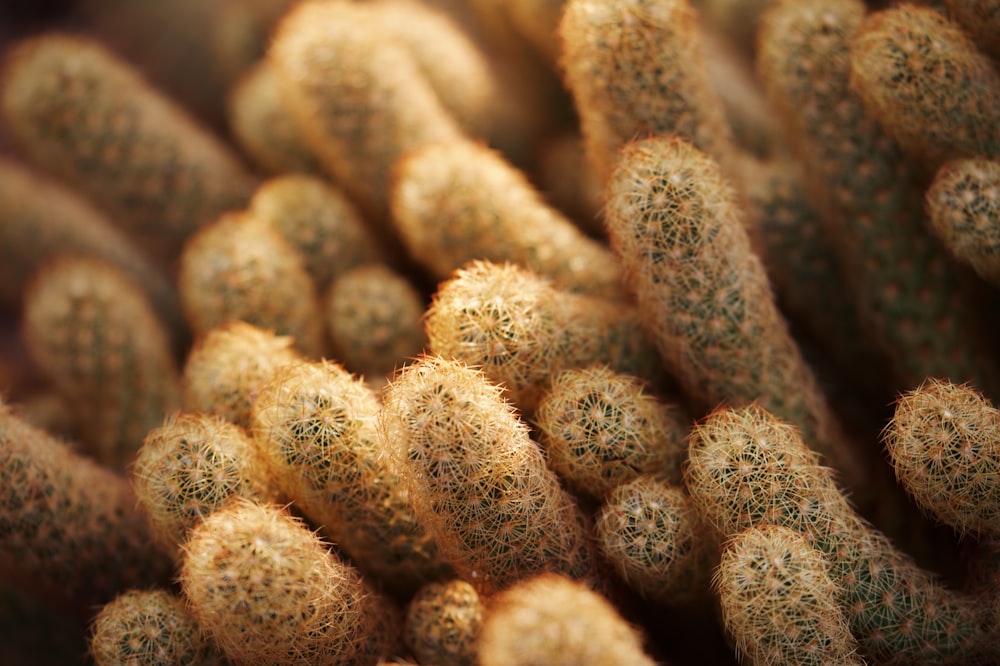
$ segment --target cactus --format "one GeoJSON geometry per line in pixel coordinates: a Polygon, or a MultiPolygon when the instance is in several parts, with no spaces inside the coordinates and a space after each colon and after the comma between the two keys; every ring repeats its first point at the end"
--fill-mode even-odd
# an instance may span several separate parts
{"type": "Polygon", "coordinates": [[[884,442],[898,480],[924,511],[963,534],[973,532],[987,536],[1000,536],[1000,486],[995,482],[1000,470],[1000,412],[984,397],[970,386],[930,379],[919,387],[901,396],[897,402],[893,418],[884,431],[884,442]]]}
{"type": "Polygon", "coordinates": [[[931,229],[954,256],[970,266],[994,287],[1000,287],[1000,176],[1000,162],[986,159],[969,159],[946,162],[935,175],[926,193],[926,201],[931,229]]]}
{"type": "Polygon", "coordinates": [[[231,661],[238,663],[299,664],[373,666],[392,651],[398,622],[394,608],[387,599],[367,586],[358,572],[326,549],[325,545],[299,521],[275,507],[240,500],[216,512],[194,528],[185,547],[186,554],[179,579],[194,618],[231,661]]]}
{"type": "Polygon", "coordinates": [[[117,223],[125,225],[153,255],[170,261],[188,235],[226,210],[243,206],[251,193],[252,179],[231,151],[156,90],[149,86],[136,70],[92,40],[55,34],[39,37],[20,44],[7,58],[0,81],[0,103],[6,124],[17,144],[35,165],[69,183],[107,211],[117,223]]]}
{"type": "Polygon", "coordinates": [[[614,258],[603,245],[587,237],[563,215],[546,204],[526,176],[485,146],[467,140],[426,146],[407,155],[400,163],[392,193],[391,208],[395,224],[410,254],[441,279],[469,261],[479,259],[518,264],[550,279],[563,289],[614,299],[622,297],[618,266],[614,258]]]}
{"type": "Polygon", "coordinates": [[[595,522],[595,532],[602,553],[620,577],[644,597],[666,605],[682,605],[704,603],[710,596],[709,580],[717,559],[717,542],[714,534],[684,490],[660,475],[644,474],[619,486],[611,492],[598,512],[595,522]]]}
{"type": "Polygon", "coordinates": [[[421,663],[432,664],[439,666],[477,666],[477,644],[484,613],[484,606],[473,586],[461,579],[445,582],[436,582],[425,585],[412,598],[407,608],[404,627],[404,639],[406,644],[421,663]]]}
{"type": "Polygon", "coordinates": [[[671,483],[680,483],[681,465],[686,453],[687,422],[677,406],[663,404],[645,392],[638,378],[614,372],[605,365],[566,370],[556,376],[541,399],[535,414],[535,422],[550,465],[570,488],[578,493],[603,498],[618,486],[644,473],[658,473],[671,483]]]}
{"type": "Polygon", "coordinates": [[[945,4],[949,11],[949,16],[960,25],[970,38],[974,40],[980,50],[993,57],[995,61],[1000,59],[1000,4],[995,0],[946,0],[945,4]]]}
{"type": "Polygon", "coordinates": [[[904,3],[866,16],[851,44],[851,82],[867,108],[909,156],[931,174],[947,159],[981,156],[993,158],[1000,157],[1000,128],[997,112],[1000,107],[1000,75],[987,55],[979,53],[972,41],[959,26],[933,8],[904,3]]]}
{"type": "Polygon", "coordinates": [[[437,545],[419,520],[396,462],[388,456],[377,428],[379,404],[375,393],[336,364],[327,362],[289,365],[277,372],[269,383],[262,388],[252,408],[253,431],[261,451],[277,481],[300,510],[360,566],[398,592],[410,593],[423,583],[442,577],[448,570],[439,560],[437,545]]]}
{"type": "Polygon", "coordinates": [[[407,360],[416,356],[423,350],[426,340],[423,324],[424,310],[424,298],[404,276],[383,265],[371,264],[345,272],[331,286],[325,299],[324,316],[334,354],[350,370],[368,376],[381,376],[391,372],[407,360]]]}
{"type": "Polygon", "coordinates": [[[582,136],[574,131],[551,137],[540,146],[537,166],[540,191],[550,203],[570,217],[584,232],[593,237],[602,238],[605,234],[601,211],[604,205],[602,184],[586,159],[582,136]]]}
{"type": "Polygon", "coordinates": [[[117,666],[125,663],[131,666],[155,666],[163,664],[189,664],[193,666],[214,666],[222,662],[217,650],[207,639],[185,606],[184,601],[168,590],[128,590],[103,607],[94,618],[90,640],[90,654],[97,666],[117,666]]]}
{"type": "Polygon", "coordinates": [[[131,463],[147,431],[160,424],[165,416],[180,404],[179,374],[167,333],[142,291],[123,272],[98,260],[84,257],[64,257],[43,268],[26,291],[22,334],[34,360],[44,369],[72,406],[89,453],[104,464],[123,470],[131,463]]]}
{"type": "Polygon", "coordinates": [[[4,644],[4,661],[10,666],[61,666],[79,662],[80,656],[87,651],[86,638],[79,622],[75,622],[49,608],[38,598],[19,589],[9,581],[4,581],[0,586],[0,639],[4,644]]]}
{"type": "Polygon", "coordinates": [[[624,620],[615,608],[603,597],[575,581],[553,573],[537,576],[513,586],[490,601],[481,630],[479,657],[482,666],[528,666],[532,664],[545,664],[553,666],[652,666],[655,662],[642,650],[642,635],[624,620]]]}
{"type": "Polygon", "coordinates": [[[501,396],[501,388],[489,382],[483,374],[458,362],[427,356],[404,368],[385,390],[381,421],[384,437],[409,487],[416,515],[436,539],[444,559],[451,563],[460,577],[474,585],[481,594],[489,594],[540,572],[553,571],[595,582],[595,560],[581,511],[545,464],[541,449],[529,439],[527,428],[501,396]]]}
{"type": "Polygon", "coordinates": [[[234,322],[212,330],[197,340],[184,365],[182,381],[183,407],[185,411],[215,413],[244,428],[250,427],[252,405],[261,389],[281,366],[305,360],[303,356],[292,347],[292,339],[242,322],[234,322]]]}
{"type": "Polygon", "coordinates": [[[178,280],[179,292],[188,320],[196,333],[201,334],[227,322],[239,320],[292,337],[303,352],[314,357],[321,356],[324,348],[322,318],[316,285],[306,271],[303,258],[276,228],[249,212],[227,213],[194,235],[186,244],[180,258],[178,280]]]}
{"type": "Polygon", "coordinates": [[[218,416],[203,414],[176,414],[148,433],[138,454],[132,474],[133,485],[139,504],[148,517],[155,536],[166,551],[177,551],[193,527],[210,514],[238,497],[264,502],[277,498],[277,492],[259,448],[241,429],[218,416]]]}
{"type": "Polygon", "coordinates": [[[850,633],[844,613],[835,601],[838,591],[828,572],[829,566],[825,557],[798,532],[781,526],[763,525],[744,530],[727,542],[713,580],[719,596],[723,619],[728,633],[735,639],[738,651],[759,666],[799,665],[832,666],[865,664],[857,652],[857,643],[850,633]]]}

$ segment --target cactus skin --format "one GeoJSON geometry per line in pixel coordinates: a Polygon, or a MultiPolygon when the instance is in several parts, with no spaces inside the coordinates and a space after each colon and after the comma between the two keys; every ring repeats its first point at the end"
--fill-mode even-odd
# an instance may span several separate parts
{"type": "Polygon", "coordinates": [[[738,650],[757,666],[804,665],[818,666],[861,665],[865,663],[857,653],[857,643],[850,633],[844,614],[835,601],[838,591],[828,572],[829,566],[824,556],[809,544],[801,534],[785,527],[764,525],[744,530],[727,542],[713,580],[719,596],[726,630],[736,641],[738,650]]]}
{"type": "Polygon", "coordinates": [[[291,339],[243,322],[233,322],[212,330],[197,340],[185,363],[182,380],[183,408],[189,412],[202,412],[218,414],[235,424],[248,429],[251,424],[251,408],[260,390],[281,366],[306,360],[301,354],[293,348],[291,339]]]}
{"type": "Polygon", "coordinates": [[[997,118],[1000,107],[1000,74],[986,55],[979,53],[974,44],[959,26],[934,9],[904,3],[865,17],[851,47],[851,82],[867,108],[910,156],[931,174],[947,159],[980,156],[993,158],[1000,157],[1000,123],[997,118]]]}
{"type": "Polygon", "coordinates": [[[171,350],[169,336],[144,295],[126,274],[96,259],[66,256],[43,268],[26,291],[22,333],[33,359],[40,365],[73,407],[88,453],[104,464],[122,470],[132,462],[146,432],[160,423],[180,402],[179,372],[171,350]]]}
{"type": "Polygon", "coordinates": [[[354,568],[338,559],[304,524],[275,507],[240,500],[212,514],[192,531],[180,576],[181,586],[196,620],[231,661],[240,664],[311,664],[333,666],[373,666],[392,651],[399,619],[391,602],[368,586],[354,568]]]}
{"type": "Polygon", "coordinates": [[[4,663],[8,666],[64,666],[68,664],[79,663],[81,655],[87,652],[87,644],[82,622],[75,622],[50,608],[35,596],[17,588],[11,582],[5,581],[0,584],[0,639],[4,644],[4,663]]]}
{"type": "Polygon", "coordinates": [[[1000,4],[995,0],[945,0],[950,15],[975,42],[981,51],[993,57],[995,61],[1000,61],[1000,4]]]}
{"type": "Polygon", "coordinates": [[[515,263],[550,279],[561,288],[613,300],[622,297],[618,265],[613,256],[603,245],[587,237],[570,221],[546,203],[524,175],[497,153],[469,140],[427,145],[409,154],[400,164],[392,193],[391,210],[402,240],[413,256],[441,279],[468,262],[476,259],[515,263]]]}
{"type": "Polygon", "coordinates": [[[484,606],[473,586],[462,580],[453,581],[430,583],[422,587],[411,600],[407,608],[404,627],[404,638],[406,644],[421,663],[443,666],[477,666],[477,643],[484,613],[484,606]]]}
{"type": "Polygon", "coordinates": [[[681,462],[686,455],[687,424],[676,406],[666,405],[645,392],[642,382],[634,377],[617,373],[605,366],[591,366],[566,371],[555,377],[540,401],[534,419],[550,465],[570,488],[580,494],[603,498],[618,486],[644,473],[658,473],[671,483],[681,483],[681,462]]]}
{"type": "Polygon", "coordinates": [[[251,215],[272,225],[303,257],[306,269],[320,292],[325,292],[335,278],[355,267],[383,260],[383,251],[357,208],[341,190],[317,177],[301,174],[292,174],[273,178],[263,182],[254,194],[249,206],[251,215]]]}
{"type": "Polygon", "coordinates": [[[388,456],[377,427],[379,404],[375,393],[336,363],[324,362],[295,364],[281,368],[261,390],[252,408],[253,431],[258,444],[278,483],[300,510],[362,568],[396,591],[409,595],[423,583],[443,577],[449,571],[439,558],[437,544],[419,520],[396,462],[388,456]]]}
{"type": "Polygon", "coordinates": [[[566,369],[604,362],[617,371],[655,379],[660,366],[656,352],[639,331],[639,314],[635,307],[559,290],[547,281],[517,266],[475,261],[454,274],[454,278],[440,286],[425,317],[430,350],[437,355],[480,366],[490,380],[504,386],[509,398],[523,410],[530,411],[534,408],[554,375],[566,369]]]}
{"type": "Polygon", "coordinates": [[[571,218],[584,232],[593,237],[601,238],[606,235],[601,212],[604,204],[602,184],[587,161],[582,136],[573,130],[550,138],[539,147],[537,174],[540,190],[548,201],[571,218]]]}
{"type": "Polygon", "coordinates": [[[252,178],[231,151],[148,84],[130,66],[93,41],[61,35],[47,35],[23,43],[8,56],[0,82],[2,113],[13,138],[33,163],[82,192],[133,233],[154,257],[173,259],[187,235],[225,211],[245,205],[253,188],[252,178]]]}
{"type": "Polygon", "coordinates": [[[596,583],[595,559],[582,512],[546,465],[541,449],[529,438],[527,428],[502,397],[501,388],[489,382],[482,373],[455,361],[427,356],[404,368],[385,389],[381,421],[383,436],[407,483],[418,519],[437,540],[444,560],[451,562],[458,576],[475,586],[480,594],[489,594],[538,573],[552,571],[596,583]]]}
{"type": "Polygon", "coordinates": [[[931,229],[954,256],[972,267],[985,280],[995,287],[1000,287],[1000,161],[981,159],[947,161],[937,172],[925,195],[931,229]]]}
{"type": "Polygon", "coordinates": [[[72,451],[67,445],[16,417],[9,408],[0,404],[0,571],[5,579],[81,617],[91,617],[93,604],[104,604],[125,589],[166,582],[172,571],[170,558],[155,547],[149,525],[137,508],[134,495],[126,479],[72,451]]]}
{"type": "Polygon", "coordinates": [[[201,334],[230,321],[239,320],[292,337],[299,348],[309,356],[320,357],[324,348],[322,318],[316,286],[305,269],[303,258],[273,226],[249,213],[238,212],[226,214],[194,235],[186,244],[180,258],[178,282],[181,299],[189,322],[196,333],[201,334]]]}
{"type": "Polygon", "coordinates": [[[90,640],[90,654],[97,666],[156,666],[164,664],[189,664],[193,666],[214,666],[221,663],[220,656],[191,616],[182,599],[165,590],[128,590],[104,606],[94,619],[90,640]]]}
{"type": "Polygon", "coordinates": [[[807,441],[844,475],[850,487],[864,489],[868,472],[852,456],[834,416],[775,303],[761,260],[753,252],[728,187],[715,161],[683,140],[673,138],[653,138],[628,144],[609,183],[606,219],[612,244],[635,292],[644,327],[657,343],[660,355],[698,409],[707,410],[721,403],[737,406],[755,401],[801,427],[807,441]]]}
{"type": "Polygon", "coordinates": [[[546,664],[552,666],[651,666],[655,663],[643,652],[641,634],[623,619],[616,609],[602,596],[575,581],[554,573],[546,573],[521,582],[490,600],[481,630],[479,657],[482,666],[529,666],[535,664],[546,664]]]}
{"type": "Polygon", "coordinates": [[[650,474],[643,474],[613,490],[602,505],[595,521],[595,531],[601,552],[627,584],[644,597],[665,605],[700,604],[709,598],[711,572],[718,560],[716,537],[684,490],[661,476],[650,474]]]}
{"type": "Polygon", "coordinates": [[[986,536],[1000,536],[1000,485],[995,481],[1000,473],[1000,412],[977,391],[967,385],[957,385],[941,380],[930,379],[919,387],[901,396],[896,404],[894,417],[883,433],[883,439],[898,480],[923,510],[962,534],[972,532],[986,536]]]}
{"type": "Polygon", "coordinates": [[[238,497],[265,502],[278,497],[265,462],[256,444],[237,426],[216,415],[198,414],[175,414],[148,433],[138,454],[132,474],[133,486],[140,505],[148,517],[155,536],[166,551],[176,551],[186,540],[188,534],[195,525],[213,512],[238,497]]]}
{"type": "Polygon", "coordinates": [[[684,482],[700,512],[726,539],[747,528],[771,524],[795,530],[829,559],[831,576],[839,591],[837,600],[864,654],[879,664],[967,664],[996,659],[996,647],[984,631],[984,612],[977,600],[942,587],[931,574],[921,569],[855,513],[834,482],[829,469],[819,465],[817,454],[807,448],[795,427],[781,421],[755,405],[735,409],[719,409],[693,428],[684,482]]]}

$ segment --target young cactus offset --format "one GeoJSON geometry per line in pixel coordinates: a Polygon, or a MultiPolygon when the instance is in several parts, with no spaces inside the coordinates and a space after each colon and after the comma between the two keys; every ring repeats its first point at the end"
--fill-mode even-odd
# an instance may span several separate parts
{"type": "Polygon", "coordinates": [[[484,613],[484,605],[474,587],[465,581],[457,580],[430,583],[422,587],[410,601],[405,618],[404,635],[405,642],[420,662],[440,666],[475,666],[477,662],[477,644],[484,613]]]}

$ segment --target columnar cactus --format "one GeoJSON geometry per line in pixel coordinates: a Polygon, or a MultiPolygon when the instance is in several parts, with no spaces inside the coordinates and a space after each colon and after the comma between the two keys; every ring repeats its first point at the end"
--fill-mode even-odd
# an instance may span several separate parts
{"type": "Polygon", "coordinates": [[[422,587],[409,602],[405,618],[404,635],[405,642],[420,662],[442,666],[475,666],[477,662],[477,645],[484,613],[484,605],[474,587],[465,581],[456,579],[446,582],[433,582],[422,587]]]}

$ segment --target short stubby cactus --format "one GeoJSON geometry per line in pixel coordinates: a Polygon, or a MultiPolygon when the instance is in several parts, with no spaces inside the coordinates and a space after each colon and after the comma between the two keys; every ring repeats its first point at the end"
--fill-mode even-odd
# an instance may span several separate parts
{"type": "Polygon", "coordinates": [[[652,666],[655,662],[643,651],[641,634],[625,620],[607,599],[576,581],[550,572],[523,581],[490,600],[483,623],[479,645],[479,659],[482,666],[531,666],[539,663],[554,666],[652,666]]]}
{"type": "Polygon", "coordinates": [[[249,198],[254,181],[233,153],[178,107],[144,81],[139,72],[97,43],[83,38],[52,34],[26,41],[13,50],[7,58],[0,83],[0,102],[4,121],[21,149],[33,163],[78,189],[138,236],[150,252],[171,260],[188,235],[223,212],[244,205],[249,198]]]}
{"type": "Polygon", "coordinates": [[[781,526],[764,525],[744,530],[727,542],[714,578],[726,630],[734,639],[738,649],[751,663],[761,666],[817,666],[864,665],[864,661],[857,653],[857,643],[851,634],[843,612],[836,602],[838,589],[830,575],[826,558],[798,532],[781,526]]]}
{"type": "Polygon", "coordinates": [[[195,525],[216,510],[238,497],[266,502],[278,498],[269,470],[256,444],[237,426],[216,415],[198,414],[176,414],[148,433],[137,457],[132,474],[133,484],[139,504],[145,512],[160,544],[168,551],[177,551],[195,525]]]}
{"type": "Polygon", "coordinates": [[[898,480],[924,511],[961,533],[972,532],[984,535],[1000,536],[1000,444],[1000,411],[971,386],[932,379],[898,399],[893,418],[884,431],[884,441],[898,480]]]}
{"type": "Polygon", "coordinates": [[[644,474],[617,487],[606,499],[596,515],[595,530],[601,551],[622,580],[644,597],[662,604],[672,606],[704,603],[710,598],[710,576],[718,558],[716,536],[683,489],[661,476],[644,474]]]}
{"type": "Polygon", "coordinates": [[[542,451],[529,437],[527,428],[502,396],[502,388],[489,382],[482,373],[457,361],[427,356],[404,368],[386,388],[380,422],[389,450],[409,488],[416,515],[438,542],[443,558],[451,563],[460,577],[474,585],[480,593],[489,594],[538,573],[553,571],[596,584],[595,556],[580,507],[560,485],[555,473],[546,466],[542,451]]]}
{"type": "Polygon", "coordinates": [[[1000,158],[1000,125],[997,114],[1000,104],[1000,74],[988,56],[979,52],[973,42],[960,26],[932,7],[905,3],[868,15],[851,45],[851,80],[869,110],[900,146],[931,174],[947,159],[979,156],[1000,158]]]}
{"type": "Polygon", "coordinates": [[[366,584],[356,569],[336,557],[305,525],[277,507],[242,500],[214,513],[194,529],[185,547],[186,554],[180,574],[181,586],[194,618],[231,661],[242,664],[311,664],[330,666],[374,666],[394,649],[399,625],[398,611],[387,599],[366,584]]]}
{"type": "Polygon", "coordinates": [[[438,666],[477,666],[477,644],[484,613],[484,604],[473,586],[462,580],[456,580],[429,583],[418,590],[407,606],[404,629],[404,639],[406,644],[421,663],[434,664],[438,666]]]}
{"type": "Polygon", "coordinates": [[[247,212],[232,212],[224,215],[195,234],[186,244],[180,258],[178,282],[181,299],[187,317],[195,333],[202,334],[229,321],[242,321],[292,337],[299,348],[309,356],[320,357],[324,351],[323,330],[317,287],[306,270],[302,256],[274,226],[247,212]]]}
{"type": "Polygon", "coordinates": [[[995,287],[1000,287],[1000,161],[981,159],[967,159],[947,162],[939,169],[926,193],[929,222],[933,231],[954,256],[971,266],[982,277],[995,287]]]}
{"type": "Polygon", "coordinates": [[[88,453],[106,465],[122,470],[131,464],[145,434],[180,404],[180,377],[167,331],[146,297],[129,275],[97,259],[73,256],[60,258],[43,268],[26,291],[22,333],[34,360],[43,368],[73,408],[88,453]]]}
{"type": "Polygon", "coordinates": [[[546,203],[525,175],[497,153],[478,143],[458,140],[426,146],[407,155],[400,163],[392,191],[391,210],[395,224],[405,245],[416,259],[441,278],[470,261],[477,259],[517,264],[551,280],[562,289],[613,299],[622,298],[618,263],[606,247],[583,234],[569,219],[546,203]]]}
{"type": "Polygon", "coordinates": [[[663,403],[644,391],[643,383],[635,377],[618,373],[605,366],[597,365],[568,370],[556,376],[542,397],[534,417],[549,464],[574,492],[602,498],[619,485],[632,480],[641,473],[658,473],[674,484],[681,481],[681,464],[686,455],[687,422],[681,408],[663,403]]]}
{"type": "Polygon", "coordinates": [[[222,663],[220,656],[191,615],[182,599],[165,589],[128,590],[101,608],[93,621],[90,640],[90,653],[97,666],[156,666],[164,664],[184,664],[194,666],[215,666],[222,663]]]}

